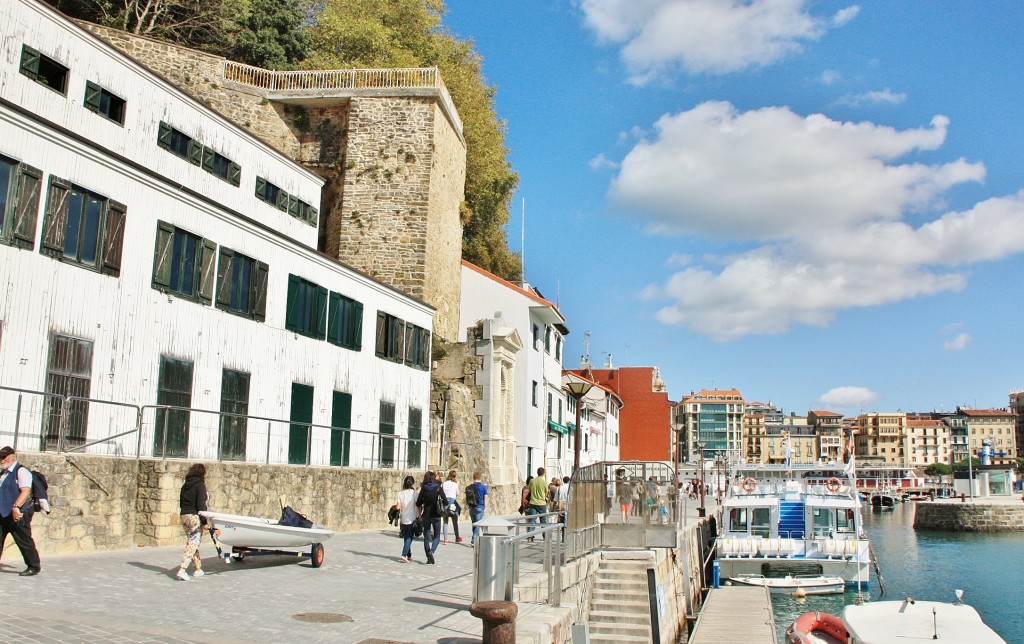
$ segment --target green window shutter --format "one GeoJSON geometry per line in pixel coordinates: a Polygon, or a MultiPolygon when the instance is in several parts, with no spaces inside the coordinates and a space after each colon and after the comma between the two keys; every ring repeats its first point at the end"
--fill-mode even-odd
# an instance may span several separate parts
{"type": "Polygon", "coordinates": [[[101,268],[104,273],[119,276],[123,247],[124,232],[126,221],[126,205],[113,201],[108,201],[107,212],[104,230],[102,264],[101,268]]]}
{"type": "Polygon", "coordinates": [[[85,107],[95,112],[99,111],[100,107],[102,88],[88,80],[86,83],[84,103],[85,107]]]}
{"type": "Polygon", "coordinates": [[[261,177],[257,176],[255,190],[255,194],[260,200],[267,201],[266,189],[267,183],[265,179],[261,177]]]}
{"type": "Polygon", "coordinates": [[[168,124],[160,120],[158,132],[158,146],[165,149],[170,149],[173,132],[173,128],[168,124]]]}
{"type": "Polygon", "coordinates": [[[232,280],[232,263],[234,256],[234,252],[226,247],[221,246],[219,256],[217,272],[217,288],[216,305],[218,308],[225,309],[229,308],[231,302],[232,280]]]}
{"type": "Polygon", "coordinates": [[[317,338],[324,339],[326,334],[326,312],[328,296],[328,291],[325,287],[318,286],[316,290],[316,315],[314,333],[317,338]]]}
{"type": "Polygon", "coordinates": [[[34,79],[37,79],[40,60],[40,52],[26,45],[23,45],[20,67],[20,72],[34,79]]]}
{"type": "Polygon", "coordinates": [[[298,321],[300,317],[298,298],[303,285],[300,277],[290,274],[289,277],[286,310],[286,329],[299,332],[298,321]]]}
{"type": "Polygon", "coordinates": [[[230,162],[228,170],[228,179],[231,184],[237,187],[240,185],[241,169],[240,165],[234,162],[230,162]]]}
{"type": "Polygon", "coordinates": [[[291,216],[301,219],[301,203],[303,203],[293,196],[289,196],[288,211],[291,216]]]}
{"type": "Polygon", "coordinates": [[[318,221],[318,209],[309,205],[307,213],[308,215],[307,220],[311,225],[316,226],[318,221]]]}
{"type": "Polygon", "coordinates": [[[376,356],[384,358],[387,354],[387,332],[388,328],[387,321],[387,316],[384,312],[378,311],[376,322],[375,351],[376,356]]]}
{"type": "Polygon", "coordinates": [[[342,297],[339,293],[331,292],[329,296],[328,311],[327,341],[337,345],[342,344],[342,337],[341,333],[343,308],[343,304],[342,297]]]}
{"type": "Polygon", "coordinates": [[[346,334],[347,336],[348,346],[354,350],[361,351],[361,344],[363,305],[357,301],[352,301],[347,322],[346,334]]]}
{"type": "Polygon", "coordinates": [[[71,188],[71,184],[51,175],[46,210],[44,217],[43,234],[41,249],[55,255],[62,255],[66,229],[71,188]]]}
{"type": "Polygon", "coordinates": [[[34,247],[42,181],[42,171],[24,164],[19,164],[18,171],[14,185],[15,193],[11,201],[14,205],[14,221],[12,229],[12,241],[17,246],[30,249],[34,247]]]}
{"type": "Polygon", "coordinates": [[[217,245],[213,242],[207,239],[202,239],[202,255],[200,265],[200,274],[199,287],[197,293],[198,300],[204,304],[211,304],[214,293],[215,273],[214,269],[215,265],[217,245]]]}
{"type": "Polygon", "coordinates": [[[202,164],[204,147],[193,139],[190,139],[188,146],[188,161],[194,165],[198,166],[202,164]]]}
{"type": "Polygon", "coordinates": [[[210,147],[203,147],[202,149],[201,164],[203,169],[212,173],[214,170],[214,163],[215,153],[210,147]]]}
{"type": "Polygon", "coordinates": [[[278,193],[276,206],[280,209],[286,211],[288,203],[289,197],[288,193],[283,190],[279,190],[278,193]]]}
{"type": "Polygon", "coordinates": [[[269,267],[266,263],[256,261],[254,287],[254,319],[261,322],[265,321],[266,317],[267,287],[268,287],[269,267]]]}
{"type": "Polygon", "coordinates": [[[153,287],[169,287],[171,271],[173,241],[175,233],[175,227],[163,221],[158,221],[154,258],[153,287]]]}

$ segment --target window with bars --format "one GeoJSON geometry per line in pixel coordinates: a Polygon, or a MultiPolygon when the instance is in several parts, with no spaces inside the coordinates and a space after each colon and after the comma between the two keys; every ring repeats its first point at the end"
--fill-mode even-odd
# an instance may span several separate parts
{"type": "Polygon", "coordinates": [[[422,465],[422,450],[423,446],[422,437],[422,410],[414,407],[409,407],[409,414],[407,468],[419,469],[422,465]]]}
{"type": "Polygon", "coordinates": [[[393,467],[395,463],[395,443],[396,407],[395,403],[380,401],[379,429],[379,461],[381,467],[393,467]]]}
{"type": "Polygon", "coordinates": [[[69,68],[53,59],[26,45],[23,45],[20,66],[20,72],[39,83],[61,94],[66,94],[67,82],[69,68]]]}
{"type": "Polygon", "coordinates": [[[119,276],[122,253],[126,215],[126,206],[59,178],[51,176],[43,225],[41,252],[61,261],[75,264],[115,276],[119,276]]]}
{"type": "Polygon", "coordinates": [[[246,457],[247,427],[247,420],[244,416],[248,415],[250,374],[245,372],[224,368],[222,372],[222,382],[220,411],[224,414],[239,414],[237,415],[222,415],[220,421],[220,431],[218,452],[220,460],[229,461],[244,461],[246,457]]]}
{"type": "Polygon", "coordinates": [[[266,302],[269,268],[266,264],[227,248],[220,246],[217,273],[217,291],[216,304],[217,308],[262,322],[266,316],[266,302]]]}
{"type": "Polygon", "coordinates": [[[87,81],[84,102],[84,107],[120,125],[124,124],[126,101],[97,84],[87,81]]]}
{"type": "MultiPolygon", "coordinates": [[[[51,336],[50,342],[46,388],[47,393],[63,397],[89,398],[91,389],[91,366],[93,351],[93,341],[55,334],[51,336]]],[[[88,402],[81,400],[65,401],[59,398],[47,397],[47,413],[43,416],[42,450],[57,449],[63,420],[63,449],[85,444],[87,436],[88,414],[88,402]]]]}
{"type": "Polygon", "coordinates": [[[212,303],[214,287],[214,268],[217,248],[215,243],[169,223],[158,220],[152,284],[153,288],[206,304],[212,303]]]}
{"type": "Polygon", "coordinates": [[[42,171],[7,157],[0,155],[0,242],[22,248],[33,250],[40,199],[42,171]]]}
{"type": "Polygon", "coordinates": [[[189,429],[191,401],[193,374],[193,362],[161,355],[157,397],[157,404],[186,409],[157,409],[155,417],[154,446],[153,454],[157,457],[168,457],[183,458],[188,456],[189,429]]]}

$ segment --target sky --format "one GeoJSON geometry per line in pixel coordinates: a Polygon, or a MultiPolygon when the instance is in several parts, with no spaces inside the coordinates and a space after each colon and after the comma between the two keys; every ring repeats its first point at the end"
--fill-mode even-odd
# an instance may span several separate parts
{"type": "Polygon", "coordinates": [[[509,247],[524,254],[527,280],[558,305],[570,329],[563,366],[574,369],[587,351],[594,366],[658,366],[673,401],[700,389],[738,389],[747,401],[772,402],[789,414],[823,409],[845,414],[1007,407],[1009,391],[1024,388],[1024,350],[1022,346],[1024,241],[1024,1],[877,0],[858,3],[815,0],[448,0],[444,25],[459,38],[472,39],[505,124],[510,163],[521,178],[508,227],[509,247]]]}

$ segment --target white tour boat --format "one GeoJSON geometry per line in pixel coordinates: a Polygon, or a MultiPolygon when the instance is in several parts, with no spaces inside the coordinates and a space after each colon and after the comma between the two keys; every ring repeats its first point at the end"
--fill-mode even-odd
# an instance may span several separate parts
{"type": "Polygon", "coordinates": [[[716,546],[721,578],[736,580],[745,576],[762,576],[768,578],[827,577],[840,578],[848,586],[867,585],[870,579],[871,555],[868,541],[862,530],[861,502],[854,484],[854,477],[843,464],[821,465],[779,465],[747,464],[734,469],[723,505],[722,524],[716,546]]]}

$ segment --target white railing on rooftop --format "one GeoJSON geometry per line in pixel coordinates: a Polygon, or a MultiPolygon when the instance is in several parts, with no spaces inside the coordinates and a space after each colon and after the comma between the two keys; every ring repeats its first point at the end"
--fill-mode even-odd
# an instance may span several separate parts
{"type": "Polygon", "coordinates": [[[440,73],[437,67],[419,68],[344,69],[336,70],[280,71],[270,70],[232,61],[225,61],[224,79],[273,92],[329,92],[334,90],[381,89],[439,89],[440,100],[460,135],[462,131],[462,124],[440,73]]]}

